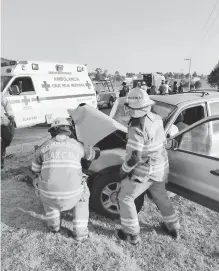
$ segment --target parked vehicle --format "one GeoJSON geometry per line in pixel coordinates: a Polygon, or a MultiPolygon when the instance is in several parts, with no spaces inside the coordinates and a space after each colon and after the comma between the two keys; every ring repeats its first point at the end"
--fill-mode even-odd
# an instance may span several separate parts
{"type": "Polygon", "coordinates": [[[68,117],[67,112],[67,107],[76,108],[80,103],[84,102],[92,106],[97,107],[96,94],[92,83],[88,75],[87,67],[83,65],[60,63],[41,62],[29,61],[7,61],[1,63],[1,92],[11,105],[15,118],[16,127],[19,128],[31,126],[42,123],[51,123],[54,118],[59,117],[68,117]]]}
{"type": "MultiPolygon", "coordinates": [[[[174,144],[171,137],[169,145],[170,161],[170,176],[167,188],[171,191],[187,198],[211,209],[219,212],[219,178],[218,174],[219,168],[219,117],[217,112],[218,108],[214,102],[219,103],[219,95],[210,98],[213,99],[206,100],[208,96],[202,96],[202,93],[192,93],[181,97],[185,94],[177,94],[169,97],[178,97],[178,100],[172,100],[172,104],[157,100],[157,110],[164,119],[166,134],[171,133],[171,124],[173,124],[182,110],[194,108],[190,116],[192,118],[187,117],[188,128],[184,129],[173,137],[176,141],[178,145],[174,144]],[[206,114],[198,123],[192,113],[201,111],[198,106],[204,107],[204,112],[213,117],[206,118],[206,114]],[[202,103],[195,103],[198,97],[203,98],[202,103]],[[185,142],[190,138],[190,145],[185,146],[185,142]],[[197,134],[201,132],[199,140],[197,142],[197,134]],[[202,153],[200,153],[199,146],[202,146],[202,153]],[[188,138],[188,133],[193,135],[188,138]],[[213,116],[216,112],[218,115],[213,116]]],[[[120,187],[119,178],[119,170],[124,160],[127,132],[127,128],[110,117],[86,105],[81,112],[83,119],[76,127],[78,139],[86,144],[95,145],[101,149],[101,155],[99,159],[90,163],[83,162],[83,168],[85,173],[89,175],[88,182],[91,192],[91,206],[98,212],[110,218],[118,218],[118,212],[117,195],[120,187]]],[[[144,201],[144,193],[135,200],[137,210],[140,211],[144,201]]],[[[119,100],[124,102],[124,98],[120,98],[119,100]]],[[[113,106],[118,107],[118,103],[113,106]]],[[[118,111],[113,108],[114,112],[118,111]]],[[[74,120],[73,112],[72,116],[74,120]]]]}
{"type": "Polygon", "coordinates": [[[150,84],[151,86],[155,86],[157,88],[161,85],[161,81],[166,79],[165,78],[161,73],[155,72],[157,73],[142,73],[140,78],[134,79],[133,82],[133,88],[135,88],[137,84],[138,81],[142,82],[144,81],[148,87],[150,84]]]}
{"type": "Polygon", "coordinates": [[[119,92],[116,92],[111,81],[109,80],[103,80],[99,81],[93,81],[94,86],[96,91],[97,97],[97,104],[98,108],[101,108],[105,106],[112,108],[117,97],[119,97],[119,92]]]}

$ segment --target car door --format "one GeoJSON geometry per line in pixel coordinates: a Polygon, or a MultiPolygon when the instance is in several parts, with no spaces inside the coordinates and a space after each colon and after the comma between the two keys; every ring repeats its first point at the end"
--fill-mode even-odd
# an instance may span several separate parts
{"type": "Polygon", "coordinates": [[[167,189],[177,194],[197,203],[213,210],[219,212],[219,115],[206,118],[192,125],[188,128],[175,136],[173,140],[169,139],[176,144],[175,148],[168,149],[168,152],[170,167],[169,181],[167,185],[167,189]]]}
{"type": "Polygon", "coordinates": [[[28,76],[21,76],[23,77],[18,77],[14,78],[12,82],[9,84],[8,89],[7,89],[5,94],[12,108],[12,110],[15,116],[15,120],[17,128],[32,126],[46,121],[43,117],[42,113],[41,106],[37,98],[37,96],[33,83],[32,78],[28,76]],[[16,86],[20,89],[20,94],[18,95],[14,95],[10,91],[10,87],[13,87],[11,86],[16,86]]]}

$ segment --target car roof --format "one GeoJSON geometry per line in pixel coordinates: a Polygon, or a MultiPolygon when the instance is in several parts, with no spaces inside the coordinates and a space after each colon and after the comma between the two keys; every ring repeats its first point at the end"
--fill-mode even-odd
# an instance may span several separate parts
{"type": "Polygon", "coordinates": [[[150,95],[150,98],[153,100],[162,102],[170,104],[175,106],[182,103],[186,103],[196,101],[196,102],[205,101],[215,100],[215,98],[217,98],[219,102],[219,93],[217,92],[205,92],[199,91],[201,92],[192,92],[179,94],[169,95],[150,95]],[[204,96],[203,94],[204,92],[204,96]]]}

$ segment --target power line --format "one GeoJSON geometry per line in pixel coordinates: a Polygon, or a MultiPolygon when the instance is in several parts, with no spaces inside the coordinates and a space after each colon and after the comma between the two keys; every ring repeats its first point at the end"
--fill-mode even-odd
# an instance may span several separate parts
{"type": "Polygon", "coordinates": [[[216,7],[219,0],[217,0],[208,18],[201,32],[202,34],[205,29],[214,11],[216,7]]]}
{"type": "Polygon", "coordinates": [[[214,20],[213,19],[212,23],[208,29],[204,37],[204,39],[207,35],[209,31],[214,25],[216,21],[219,16],[219,13],[218,13],[214,20]]]}

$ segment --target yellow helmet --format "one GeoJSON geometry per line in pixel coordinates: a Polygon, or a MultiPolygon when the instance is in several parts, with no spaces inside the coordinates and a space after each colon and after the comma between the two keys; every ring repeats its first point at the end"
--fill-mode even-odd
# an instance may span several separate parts
{"type": "Polygon", "coordinates": [[[154,101],[150,99],[149,95],[142,89],[133,89],[128,93],[127,98],[127,105],[132,109],[141,109],[150,106],[154,104],[154,101]]]}
{"type": "Polygon", "coordinates": [[[50,132],[51,129],[56,127],[63,126],[67,126],[71,127],[71,125],[69,121],[65,118],[58,118],[54,119],[51,125],[51,126],[48,131],[50,132]]]}

